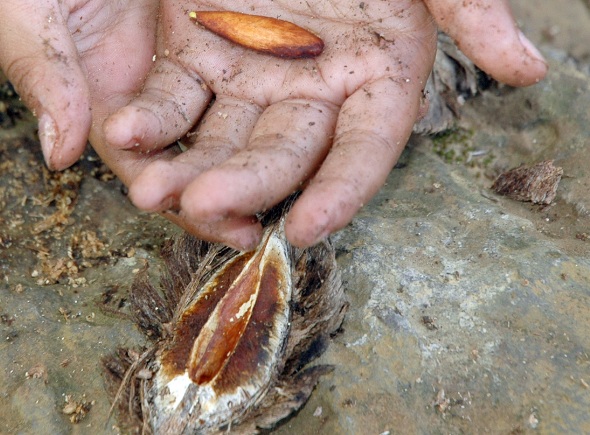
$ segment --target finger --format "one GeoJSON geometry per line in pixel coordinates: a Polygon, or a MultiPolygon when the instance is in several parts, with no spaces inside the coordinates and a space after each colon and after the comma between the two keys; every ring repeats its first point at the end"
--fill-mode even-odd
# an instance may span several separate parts
{"type": "Polygon", "coordinates": [[[39,136],[45,160],[50,169],[63,169],[71,165],[79,158],[85,147],[91,123],[91,117],[88,86],[79,64],[78,55],[57,0],[15,1],[4,0],[0,17],[0,67],[14,85],[22,99],[39,119],[39,136]]]}
{"type": "Polygon", "coordinates": [[[231,98],[219,97],[207,112],[197,131],[188,140],[183,142],[189,149],[172,160],[159,160],[149,165],[130,186],[130,197],[135,205],[142,209],[150,211],[161,211],[178,207],[181,194],[184,190],[198,175],[215,165],[222,163],[247,144],[253,128],[263,110],[258,105],[231,98]]]}
{"type": "Polygon", "coordinates": [[[454,0],[425,0],[438,25],[455,40],[458,46],[476,65],[499,81],[514,86],[524,86],[536,83],[544,77],[547,71],[547,64],[542,55],[518,28],[513,17],[507,0],[477,0],[466,2],[454,0]]]}
{"type": "Polygon", "coordinates": [[[288,214],[285,230],[288,240],[296,246],[305,247],[312,245],[332,232],[345,226],[355,214],[380,188],[402,151],[410,135],[419,110],[421,90],[426,79],[396,79],[386,77],[360,88],[345,102],[339,115],[333,147],[318,172],[288,214]]]}
{"type": "Polygon", "coordinates": [[[254,249],[259,243],[262,237],[262,227],[256,217],[252,216],[228,219],[210,224],[206,223],[196,223],[191,220],[186,218],[182,213],[178,214],[171,212],[164,212],[162,215],[191,234],[201,239],[217,243],[221,243],[240,251],[249,251],[254,249]]]}
{"type": "Polygon", "coordinates": [[[187,216],[197,221],[212,222],[234,216],[244,216],[268,209],[299,188],[302,182],[311,176],[325,156],[331,143],[331,136],[335,126],[337,107],[330,103],[301,100],[287,100],[270,106],[262,115],[254,130],[248,147],[224,163],[200,175],[186,189],[181,198],[181,207],[187,216]]]}
{"type": "MultiPolygon", "coordinates": [[[[173,211],[165,211],[161,213],[164,217],[195,236],[208,241],[222,243],[240,251],[248,251],[254,249],[258,244],[262,235],[261,225],[255,217],[251,216],[229,219],[211,224],[195,222],[184,217],[182,213],[177,213],[173,211]]],[[[165,162],[172,161],[178,154],[178,150],[171,147],[164,150],[147,154],[143,153],[131,153],[119,150],[110,150],[109,160],[117,162],[116,168],[125,170],[117,175],[124,181],[133,187],[140,183],[146,168],[157,167],[165,162]]],[[[95,132],[95,141],[104,142],[103,138],[95,132]]],[[[156,172],[154,175],[157,182],[161,174],[156,172]]],[[[183,175],[181,171],[174,175],[183,175]]]]}
{"type": "Polygon", "coordinates": [[[205,110],[211,97],[211,92],[200,78],[192,75],[180,66],[164,58],[158,61],[147,78],[141,94],[128,105],[119,110],[105,121],[104,128],[107,141],[110,145],[118,149],[134,149],[140,151],[152,151],[164,148],[180,138],[190,129],[205,110]]]}

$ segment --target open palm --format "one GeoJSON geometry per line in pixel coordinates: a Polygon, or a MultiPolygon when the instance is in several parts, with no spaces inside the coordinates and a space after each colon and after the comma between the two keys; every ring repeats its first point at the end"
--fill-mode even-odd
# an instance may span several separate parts
{"type": "Polygon", "coordinates": [[[534,46],[519,31],[511,14],[508,0],[378,0],[358,1],[312,0],[300,2],[262,0],[246,2],[221,1],[133,0],[3,0],[0,4],[0,66],[28,106],[39,118],[39,137],[48,166],[61,170],[78,160],[88,138],[103,160],[130,187],[131,197],[140,208],[163,212],[169,218],[197,236],[249,249],[259,241],[261,228],[254,216],[296,190],[304,190],[288,216],[285,232],[293,243],[302,247],[345,225],[380,186],[402,150],[418,112],[422,89],[434,55],[435,21],[478,66],[503,83],[520,86],[534,83],[543,77],[548,67],[534,46]],[[188,16],[190,10],[227,10],[280,18],[297,24],[321,36],[327,45],[323,54],[313,60],[284,60],[245,50],[193,24],[188,16]],[[186,153],[169,145],[188,132],[186,153]]]}
{"type": "Polygon", "coordinates": [[[298,4],[289,1],[251,2],[237,6],[233,1],[195,2],[195,10],[227,10],[276,17],[293,22],[319,35],[325,42],[324,52],[315,59],[284,60],[253,52],[228,42],[191,22],[184,1],[162,1],[158,58],[141,96],[107,122],[106,129],[110,143],[120,148],[148,151],[162,148],[189,130],[205,110],[210,91],[215,94],[215,100],[188,142],[189,150],[172,159],[162,158],[149,165],[131,185],[131,196],[136,205],[149,211],[179,207],[184,220],[203,224],[214,231],[217,223],[224,222],[224,229],[250,235],[243,244],[249,247],[258,241],[260,226],[252,217],[256,212],[267,209],[304,185],[304,192],[292,209],[287,220],[286,231],[291,242],[304,247],[348,223],[354,214],[381,186],[405,145],[417,116],[423,89],[433,62],[436,46],[436,28],[422,1],[317,1],[298,4]]]}

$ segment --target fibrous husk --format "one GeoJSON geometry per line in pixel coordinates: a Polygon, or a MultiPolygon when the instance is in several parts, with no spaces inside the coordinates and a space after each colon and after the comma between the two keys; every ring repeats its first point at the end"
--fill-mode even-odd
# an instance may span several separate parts
{"type": "Polygon", "coordinates": [[[117,354],[105,360],[107,379],[112,394],[117,397],[119,414],[130,430],[168,434],[217,433],[231,428],[243,433],[254,433],[271,427],[304,405],[321,376],[332,370],[330,366],[309,366],[310,362],[323,352],[331,336],[340,326],[347,306],[343,292],[332,246],[326,241],[303,251],[287,244],[280,221],[269,224],[262,243],[256,252],[243,254],[184,235],[168,243],[162,252],[168,270],[159,290],[150,284],[145,270],[135,281],[130,298],[136,323],[153,341],[153,347],[139,351],[120,349],[117,354]],[[264,282],[251,296],[243,283],[264,282]]]}
{"type": "Polygon", "coordinates": [[[520,201],[529,201],[536,204],[543,204],[548,205],[552,203],[556,196],[559,183],[563,174],[563,169],[553,165],[553,160],[548,160],[529,166],[522,165],[500,174],[494,182],[491,188],[498,194],[507,196],[512,199],[520,201]]]}
{"type": "Polygon", "coordinates": [[[424,90],[425,96],[429,104],[427,114],[414,125],[414,132],[420,134],[434,134],[449,129],[459,115],[460,108],[465,101],[487,88],[493,83],[492,79],[474,65],[472,61],[459,50],[451,38],[443,32],[438,32],[437,52],[434,65],[424,90]]]}

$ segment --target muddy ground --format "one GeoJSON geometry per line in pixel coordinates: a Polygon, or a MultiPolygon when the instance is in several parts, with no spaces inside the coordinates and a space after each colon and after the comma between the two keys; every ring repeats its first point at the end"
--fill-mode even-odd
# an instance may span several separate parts
{"type": "MultiPolygon", "coordinates": [[[[520,25],[550,59],[551,72],[544,82],[525,90],[493,89],[463,106],[462,117],[450,133],[433,138],[414,138],[382,190],[348,227],[333,238],[351,306],[342,330],[321,360],[336,366],[334,373],[324,378],[303,410],[275,431],[283,434],[381,433],[590,433],[590,152],[590,9],[587,1],[513,1],[520,25]],[[519,202],[495,195],[489,188],[494,177],[504,169],[551,159],[565,171],[554,202],[548,206],[519,202]]],[[[89,150],[76,166],[59,174],[45,170],[33,120],[4,85],[0,92],[0,332],[0,433],[120,433],[116,419],[107,420],[109,406],[100,369],[100,358],[120,346],[141,346],[146,340],[128,319],[128,290],[133,277],[148,262],[157,275],[160,244],[178,230],[161,218],[136,211],[127,201],[124,188],[89,150]]]]}

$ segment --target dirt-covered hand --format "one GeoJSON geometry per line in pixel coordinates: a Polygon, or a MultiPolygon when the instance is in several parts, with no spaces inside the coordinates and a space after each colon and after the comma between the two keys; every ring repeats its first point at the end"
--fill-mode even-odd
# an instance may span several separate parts
{"type": "Polygon", "coordinates": [[[290,211],[286,225],[287,236],[294,245],[307,246],[347,224],[360,207],[379,189],[403,149],[418,114],[422,92],[433,62],[436,45],[436,28],[423,2],[417,1],[317,1],[300,3],[285,1],[236,3],[232,1],[192,2],[162,0],[157,60],[143,92],[133,103],[110,118],[105,125],[108,142],[116,148],[147,152],[164,148],[192,127],[206,108],[204,104],[212,91],[216,97],[190,141],[190,149],[172,159],[159,159],[147,167],[131,184],[130,195],[135,204],[144,209],[160,211],[176,207],[185,221],[209,225],[234,221],[251,232],[244,231],[241,247],[250,248],[260,240],[260,226],[253,217],[256,212],[269,208],[305,185],[304,192],[290,211]],[[193,10],[229,10],[278,18],[292,22],[319,35],[325,43],[324,52],[317,58],[292,60],[276,58],[237,46],[193,23],[188,15],[193,10]]]}
{"type": "Polygon", "coordinates": [[[138,0],[130,1],[108,0],[3,0],[0,4],[0,67],[15,86],[20,95],[39,120],[39,134],[46,162],[51,169],[63,169],[75,162],[84,150],[93,123],[100,126],[107,115],[127,103],[138,91],[149,68],[154,51],[158,1],[154,0],[138,0]]]}
{"type": "MultiPolygon", "coordinates": [[[[129,150],[129,155],[146,155],[153,160],[130,185],[130,196],[138,207],[151,211],[180,210],[167,216],[199,236],[222,241],[247,250],[259,241],[261,229],[254,214],[275,204],[294,191],[304,189],[287,217],[286,230],[289,241],[298,246],[307,246],[347,224],[362,205],[375,194],[400,155],[418,115],[422,91],[433,62],[436,38],[435,21],[455,38],[467,54],[496,77],[511,84],[526,85],[541,79],[547,67],[518,31],[506,2],[493,0],[464,2],[454,0],[348,1],[319,0],[299,3],[288,1],[258,1],[245,4],[228,1],[193,2],[161,0],[156,62],[140,96],[105,122],[106,138],[114,150],[129,150]],[[190,10],[228,10],[288,20],[319,35],[325,43],[324,53],[314,59],[283,60],[242,48],[194,24],[189,17],[190,10]],[[185,142],[190,149],[182,154],[167,146],[194,127],[203,114],[202,121],[185,142]],[[215,94],[215,102],[207,109],[211,93],[215,94]]],[[[132,172],[121,162],[110,162],[124,174],[132,172]]]]}

